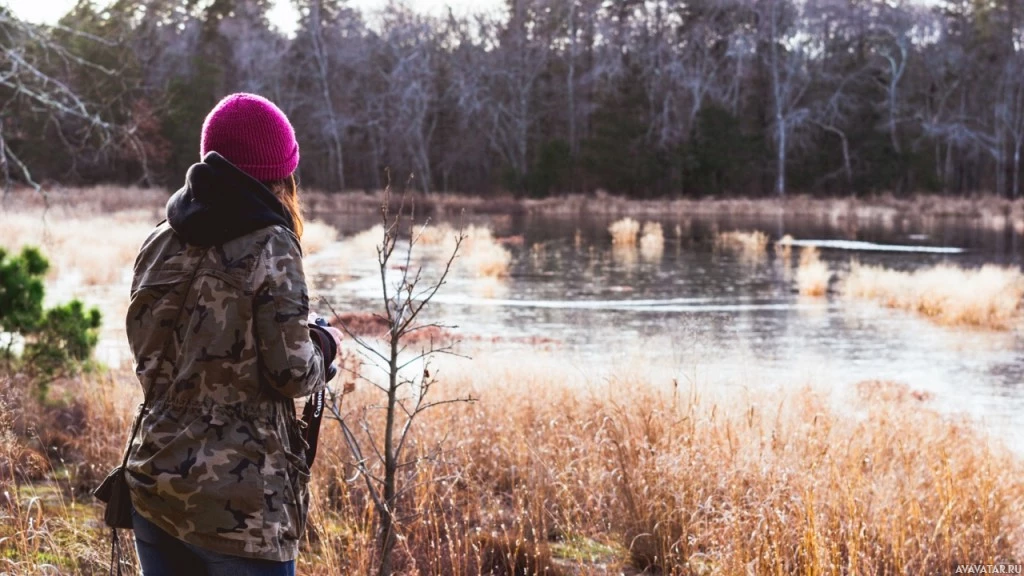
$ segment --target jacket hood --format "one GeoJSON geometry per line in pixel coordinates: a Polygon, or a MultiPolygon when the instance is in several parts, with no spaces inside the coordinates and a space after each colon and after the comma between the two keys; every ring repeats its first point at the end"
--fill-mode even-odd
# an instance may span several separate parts
{"type": "Polygon", "coordinates": [[[200,163],[192,165],[187,173],[185,186],[173,194],[166,204],[167,220],[172,229],[187,243],[204,246],[220,244],[265,227],[280,225],[294,232],[293,225],[283,205],[267,187],[232,164],[216,152],[208,152],[200,163]]]}

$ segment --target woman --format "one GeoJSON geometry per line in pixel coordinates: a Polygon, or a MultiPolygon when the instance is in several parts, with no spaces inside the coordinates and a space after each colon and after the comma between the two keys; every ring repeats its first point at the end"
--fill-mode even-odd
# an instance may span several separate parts
{"type": "Polygon", "coordinates": [[[236,94],[223,99],[209,114],[202,129],[201,162],[189,168],[185,185],[167,201],[167,219],[146,240],[135,262],[131,301],[126,320],[127,333],[146,400],[138,430],[131,443],[126,471],[135,510],[133,521],[139,557],[144,575],[292,574],[307,511],[309,470],[305,460],[305,443],[293,400],[321,390],[341,339],[337,330],[311,325],[299,240],[303,226],[294,174],[300,157],[294,131],[284,113],[268,100],[252,94],[236,94]]]}

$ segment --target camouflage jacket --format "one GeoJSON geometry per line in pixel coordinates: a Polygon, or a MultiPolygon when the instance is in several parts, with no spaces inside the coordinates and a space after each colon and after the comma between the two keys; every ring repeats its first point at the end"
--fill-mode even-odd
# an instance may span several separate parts
{"type": "Polygon", "coordinates": [[[137,512],[168,533],[191,544],[225,554],[280,561],[295,559],[308,508],[308,471],[294,400],[324,387],[325,354],[307,326],[308,300],[298,240],[285,221],[277,222],[273,214],[251,217],[265,209],[281,214],[283,210],[265,187],[207,159],[206,163],[242,182],[241,192],[251,187],[259,205],[220,216],[250,219],[248,223],[210,231],[214,219],[204,202],[237,201],[238,184],[221,175],[210,176],[201,164],[190,169],[189,184],[168,202],[169,223],[160,224],[145,242],[136,260],[126,326],[138,377],[149,401],[129,450],[127,477],[137,512]],[[189,243],[199,237],[203,244],[189,243]]]}

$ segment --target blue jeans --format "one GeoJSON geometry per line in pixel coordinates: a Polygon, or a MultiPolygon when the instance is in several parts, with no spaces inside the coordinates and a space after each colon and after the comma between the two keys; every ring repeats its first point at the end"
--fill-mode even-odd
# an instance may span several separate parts
{"type": "Polygon", "coordinates": [[[137,552],[144,576],[295,576],[295,561],[280,562],[232,556],[209,551],[177,539],[151,523],[133,510],[133,524],[137,552]]]}

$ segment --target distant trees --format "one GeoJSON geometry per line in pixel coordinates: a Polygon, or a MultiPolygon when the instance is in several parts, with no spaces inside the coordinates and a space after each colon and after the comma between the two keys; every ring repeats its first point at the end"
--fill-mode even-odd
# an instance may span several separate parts
{"type": "Polygon", "coordinates": [[[0,11],[0,173],[25,179],[27,174],[60,181],[145,180],[172,188],[198,156],[198,125],[219,97],[236,90],[258,91],[274,99],[289,113],[301,138],[303,185],[329,190],[383,187],[382,171],[415,175],[414,185],[424,191],[483,193],[500,190],[533,195],[601,189],[638,196],[664,195],[906,192],[992,192],[1012,198],[1021,195],[1024,142],[1024,0],[942,0],[929,4],[908,0],[507,0],[505,15],[427,16],[400,2],[389,3],[380,14],[364,15],[341,0],[292,0],[299,19],[295,35],[287,36],[268,17],[270,0],[120,0],[106,7],[83,0],[55,27],[35,27],[0,11]]]}
{"type": "Polygon", "coordinates": [[[44,29],[20,21],[4,7],[0,7],[0,177],[7,189],[13,177],[36,187],[34,167],[47,175],[60,169],[74,177],[97,177],[102,171],[102,167],[114,165],[125,155],[132,155],[147,176],[145,150],[134,128],[133,115],[145,116],[145,108],[124,106],[119,78],[122,72],[117,55],[121,50],[116,41],[107,38],[95,19],[96,14],[86,9],[76,9],[79,26],[44,29]]]}

